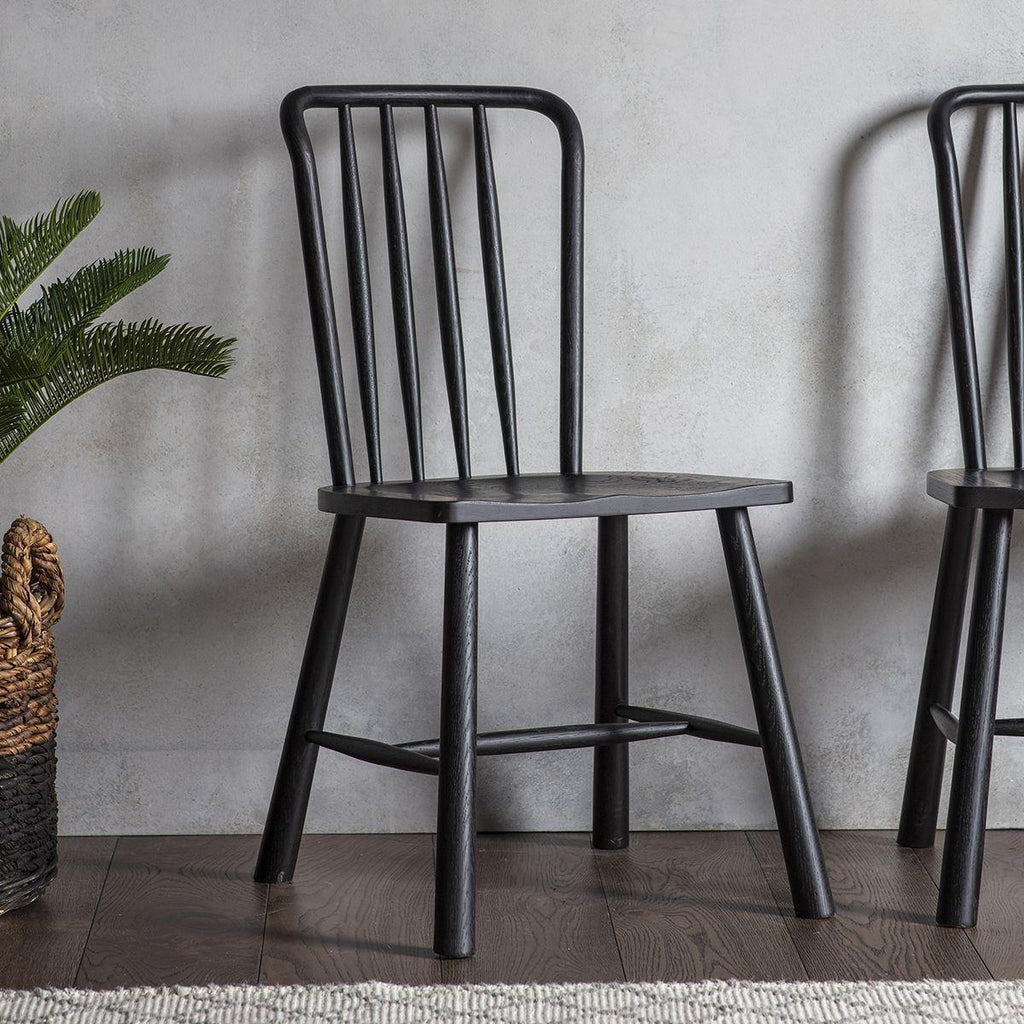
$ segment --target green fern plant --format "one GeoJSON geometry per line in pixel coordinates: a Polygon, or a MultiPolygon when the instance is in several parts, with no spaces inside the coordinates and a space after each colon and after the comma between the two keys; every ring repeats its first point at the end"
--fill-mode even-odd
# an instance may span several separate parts
{"type": "Polygon", "coordinates": [[[127,373],[156,368],[171,369],[211,377],[222,377],[231,365],[234,339],[217,337],[207,326],[165,325],[153,319],[132,323],[97,322],[111,306],[162,271],[170,259],[148,248],[123,250],[81,268],[69,277],[52,282],[32,303],[22,308],[17,303],[32,284],[100,212],[102,202],[97,192],[85,191],[22,224],[0,215],[0,462],[4,461],[26,438],[62,408],[99,384],[127,373]]]}

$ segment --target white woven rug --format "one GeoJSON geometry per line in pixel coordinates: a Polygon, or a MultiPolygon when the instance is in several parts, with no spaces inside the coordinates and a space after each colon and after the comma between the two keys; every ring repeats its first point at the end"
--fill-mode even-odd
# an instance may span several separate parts
{"type": "Polygon", "coordinates": [[[765,1022],[849,1024],[913,1024],[1015,1022],[1024,1021],[1024,982],[782,983],[710,982],[695,984],[619,984],[407,987],[377,983],[308,987],[247,987],[217,986],[96,992],[74,990],[0,991],[0,1021],[4,1024],[323,1024],[584,1024],[761,1024],[765,1022]]]}

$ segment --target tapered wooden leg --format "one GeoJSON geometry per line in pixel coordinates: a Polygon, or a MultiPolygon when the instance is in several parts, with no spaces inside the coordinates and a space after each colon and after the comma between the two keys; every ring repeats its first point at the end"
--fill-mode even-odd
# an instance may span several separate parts
{"type": "Polygon", "coordinates": [[[440,735],[434,950],[443,958],[471,957],[474,950],[476,816],[475,812],[477,659],[478,528],[476,524],[457,524],[446,527],[446,550],[440,735]]]}
{"type": "Polygon", "coordinates": [[[719,526],[756,715],[796,916],[804,918],[825,918],[835,911],[806,781],[763,582],[746,508],[718,510],[719,526]]]}
{"type": "Polygon", "coordinates": [[[909,847],[930,847],[934,843],[947,742],[936,725],[931,713],[932,706],[938,704],[950,710],[953,697],[969,580],[975,511],[949,507],[935,591],[897,841],[899,845],[909,847]]]}
{"type": "MultiPolygon", "coordinates": [[[[595,686],[595,722],[602,723],[622,721],[614,712],[617,707],[628,703],[628,516],[613,516],[598,518],[596,657],[595,686]]],[[[599,849],[623,849],[629,844],[629,744],[615,744],[594,747],[592,846],[599,849]]]]}
{"type": "Polygon", "coordinates": [[[965,665],[959,729],[957,738],[937,915],[938,924],[953,927],[972,927],[976,922],[980,886],[1006,594],[1012,517],[1012,510],[985,510],[982,517],[977,573],[965,665]]]}
{"type": "Polygon", "coordinates": [[[256,882],[283,883],[292,879],[303,827],[319,747],[305,741],[306,732],[323,728],[341,641],[365,521],[363,517],[336,516],[311,622],[288,727],[255,872],[256,882]]]}

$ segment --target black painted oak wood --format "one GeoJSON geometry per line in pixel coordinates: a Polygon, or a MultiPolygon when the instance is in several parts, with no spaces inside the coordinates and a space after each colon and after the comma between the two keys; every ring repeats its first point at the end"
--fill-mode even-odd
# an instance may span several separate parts
{"type": "Polygon", "coordinates": [[[429,203],[438,316],[441,339],[442,359],[459,477],[465,479],[471,475],[469,424],[465,372],[465,361],[450,205],[437,108],[431,104],[424,108],[426,136],[429,203]]]}
{"type": "Polygon", "coordinates": [[[1014,451],[1018,456],[1021,450],[1020,387],[1014,380],[1021,339],[1014,337],[1020,287],[1014,280],[1014,264],[1020,264],[1020,170],[1016,152],[1016,105],[1024,101],[1024,85],[984,85],[953,88],[939,96],[929,109],[928,126],[935,169],[940,226],[950,319],[950,327],[965,467],[970,470],[986,469],[986,456],[982,404],[958,163],[951,121],[953,114],[962,108],[999,106],[1002,110],[1004,130],[1003,183],[1007,262],[1008,339],[1011,394],[1011,421],[1014,426],[1014,451]]]}
{"type": "MultiPolygon", "coordinates": [[[[531,729],[478,733],[476,739],[476,756],[489,756],[546,751],[621,746],[633,742],[688,734],[691,722],[681,717],[674,721],[661,718],[645,722],[623,722],[544,727],[531,729]]],[[[308,742],[369,763],[422,774],[439,775],[440,738],[395,744],[390,744],[355,736],[319,731],[311,731],[306,734],[308,742]]]]}
{"type": "Polygon", "coordinates": [[[286,99],[281,108],[281,125],[292,163],[299,226],[312,330],[321,394],[332,482],[336,484],[353,484],[355,479],[330,265],[316,162],[310,138],[301,117],[286,99]]]}
{"type": "Polygon", "coordinates": [[[1024,85],[965,86],[947,91],[931,105],[928,124],[934,162],[964,468],[935,470],[927,478],[928,494],[950,505],[906,785],[899,841],[909,846],[933,842],[945,741],[954,737],[957,743],[944,867],[941,878],[938,921],[948,925],[972,924],[976,918],[990,768],[1010,532],[1013,511],[1024,506],[1024,368],[1024,216],[1022,212],[1017,107],[1024,99],[1024,85]],[[1000,107],[1003,131],[1002,155],[1009,395],[1015,468],[988,468],[958,162],[950,118],[963,107],[1000,107]],[[959,723],[949,713],[962,619],[975,509],[982,512],[982,534],[959,723]]]}
{"type": "Polygon", "coordinates": [[[420,388],[414,306],[404,199],[392,108],[384,104],[380,110],[384,199],[388,241],[388,254],[398,367],[409,451],[412,480],[423,480],[424,464],[420,388]]]}
{"type": "Polygon", "coordinates": [[[747,746],[761,747],[761,738],[757,731],[716,720],[685,714],[629,705],[618,707],[617,712],[621,717],[632,721],[645,722],[680,721],[688,724],[687,735],[708,740],[747,746]]]}
{"type": "Polygon", "coordinates": [[[478,525],[460,523],[446,528],[446,545],[439,761],[434,948],[440,956],[455,958],[473,955],[475,943],[475,822],[477,683],[478,525]]]}
{"type": "Polygon", "coordinates": [[[953,771],[937,918],[941,925],[968,927],[976,923],[982,864],[1000,660],[1007,585],[1012,512],[987,510],[983,513],[974,599],[965,665],[961,709],[953,771]]]}
{"type": "Polygon", "coordinates": [[[939,705],[932,705],[930,710],[932,719],[939,731],[948,742],[956,744],[958,738],[959,728],[959,720],[947,710],[939,705]]]}
{"type": "Polygon", "coordinates": [[[947,512],[946,524],[937,577],[914,730],[904,791],[897,842],[902,846],[913,847],[930,846],[934,840],[941,792],[946,742],[930,710],[936,705],[950,707],[954,690],[967,596],[975,518],[973,511],[950,508],[947,512]]]}
{"type": "Polygon", "coordinates": [[[746,833],[768,881],[810,980],[912,981],[926,978],[983,980],[990,976],[964,931],[937,928],[931,918],[937,889],[913,851],[895,846],[892,832],[858,831],[822,832],[821,839],[836,901],[836,914],[827,921],[800,920],[789,912],[787,876],[777,833],[754,831],[746,833]]]}
{"type": "Polygon", "coordinates": [[[929,495],[953,507],[973,509],[1024,509],[1024,470],[1008,468],[995,468],[980,470],[947,469],[929,472],[927,479],[927,490],[929,495]]]}
{"type": "Polygon", "coordinates": [[[1020,160],[1017,119],[1017,104],[1012,102],[1003,105],[1003,163],[1005,262],[1007,324],[1007,358],[1011,421],[1015,467],[1024,465],[1024,374],[1021,367],[1024,362],[1024,214],[1021,201],[1020,160]]]}
{"type": "Polygon", "coordinates": [[[344,106],[339,109],[339,127],[341,158],[341,174],[350,304],[361,409],[368,456],[370,479],[379,483],[383,478],[380,437],[379,406],[369,261],[359,174],[350,107],[344,106]]]}
{"type": "Polygon", "coordinates": [[[307,740],[315,745],[341,753],[365,762],[421,774],[439,775],[439,762],[433,758],[411,750],[401,745],[395,745],[356,736],[320,731],[311,731],[306,733],[307,740]]]}
{"type": "MultiPolygon", "coordinates": [[[[477,734],[476,756],[488,756],[545,751],[620,746],[633,742],[688,734],[690,726],[688,721],[662,721],[635,723],[621,722],[557,726],[520,730],[512,730],[477,734]]],[[[399,744],[398,749],[436,757],[440,748],[439,740],[432,739],[399,744]]]]}
{"type": "Polygon", "coordinates": [[[721,510],[717,516],[761,743],[787,867],[795,911],[798,917],[823,918],[833,914],[834,907],[817,831],[765,591],[747,510],[721,510]]]}
{"type": "Polygon", "coordinates": [[[575,476],[547,474],[403,482],[320,488],[318,505],[322,511],[395,519],[438,523],[514,521],[695,511],[785,503],[792,500],[791,482],[683,474],[588,473],[575,476]]]}
{"type": "Polygon", "coordinates": [[[519,464],[514,375],[501,233],[497,194],[487,120],[486,108],[481,104],[473,109],[477,188],[481,246],[495,385],[507,475],[513,476],[519,474],[519,464]]]}
{"type": "MultiPolygon", "coordinates": [[[[389,111],[395,107],[418,107],[424,110],[428,153],[428,183],[442,342],[460,476],[469,475],[468,433],[464,430],[465,394],[459,383],[458,302],[450,219],[437,112],[444,107],[527,109],[546,115],[557,127],[562,149],[561,210],[559,470],[566,473],[580,473],[582,465],[583,256],[583,141],[579,123],[572,109],[558,97],[541,90],[497,87],[311,86],[292,91],[281,104],[281,125],[292,163],[315,346],[320,374],[333,482],[341,485],[355,482],[328,254],[326,243],[315,153],[305,122],[305,112],[313,108],[348,109],[365,106],[389,111]]],[[[385,199],[397,215],[395,199],[401,196],[396,158],[384,138],[385,199]]],[[[411,399],[405,405],[409,434],[414,434],[411,399]]],[[[392,263],[392,281],[402,273],[400,252],[392,263]]],[[[400,338],[400,361],[411,352],[405,338],[400,338]]],[[[402,306],[401,319],[413,314],[403,298],[394,300],[402,306]]],[[[389,234],[399,218],[389,218],[389,234]]]]}
{"type": "MultiPolygon", "coordinates": [[[[628,570],[629,563],[628,518],[624,516],[611,516],[598,519],[596,642],[595,691],[595,721],[601,723],[622,723],[618,708],[628,703],[628,628],[629,606],[628,570]]],[[[623,849],[629,844],[629,750],[627,746],[595,747],[593,758],[592,842],[597,849],[623,849]]]]}
{"type": "Polygon", "coordinates": [[[361,518],[339,516],[335,520],[315,605],[282,753],[255,871],[256,881],[276,883],[289,881],[293,874],[304,823],[319,748],[305,738],[308,732],[322,730],[334,677],[365,520],[361,518]]]}
{"type": "MultiPolygon", "coordinates": [[[[292,876],[318,747],[326,746],[367,761],[439,776],[435,948],[445,956],[466,957],[473,949],[473,792],[476,755],[595,745],[594,840],[598,846],[620,847],[628,843],[628,741],[691,731],[705,738],[752,744],[761,741],[749,730],[634,707],[640,721],[627,721],[627,515],[729,509],[789,502],[793,491],[788,481],[677,474],[582,473],[584,141],[577,117],[563,99],[539,90],[493,87],[309,86],[290,93],[281,104],[281,124],[293,167],[301,239],[334,486],[320,490],[319,507],[352,523],[371,517],[446,523],[447,540],[441,730],[439,740],[399,745],[323,732],[324,717],[351,581],[358,536],[344,558],[332,548],[311,630],[257,872],[258,879],[283,882],[292,876]],[[476,551],[478,522],[600,517],[596,724],[476,735],[476,551]],[[531,110],[548,117],[558,130],[561,152],[561,219],[558,473],[520,476],[512,346],[497,190],[489,124],[492,111],[512,108],[531,110]],[[451,107],[471,116],[482,269],[499,420],[507,476],[472,478],[469,413],[454,230],[441,134],[441,111],[451,107]],[[459,479],[425,480],[416,329],[403,188],[394,119],[396,107],[422,109],[438,331],[459,479]],[[380,116],[384,207],[395,336],[412,480],[383,482],[370,266],[352,116],[355,107],[375,108],[380,116]],[[346,268],[370,483],[355,480],[316,158],[304,116],[312,108],[334,109],[339,117],[346,268]]],[[[773,745],[764,752],[776,791],[799,803],[805,784],[787,773],[801,771],[791,723],[784,730],[784,756],[773,745]]],[[[754,691],[764,694],[775,720],[782,678],[775,658],[754,691]]],[[[780,813],[782,827],[813,828],[807,803],[794,814],[780,813]]],[[[797,893],[797,907],[819,913],[823,905],[797,893]]],[[[807,835],[791,840],[790,848],[806,852],[807,835]]]]}
{"type": "MultiPolygon", "coordinates": [[[[931,709],[932,718],[947,741],[954,744],[959,740],[959,719],[944,708],[938,705],[933,705],[931,709]]],[[[993,736],[997,737],[1001,736],[1020,737],[1024,736],[1024,719],[996,719],[993,723],[993,736]]]]}
{"type": "Polygon", "coordinates": [[[60,837],[58,841],[58,874],[41,898],[31,905],[0,917],[0,987],[10,989],[27,989],[39,987],[70,987],[74,985],[117,840],[113,837],[60,837]]]}

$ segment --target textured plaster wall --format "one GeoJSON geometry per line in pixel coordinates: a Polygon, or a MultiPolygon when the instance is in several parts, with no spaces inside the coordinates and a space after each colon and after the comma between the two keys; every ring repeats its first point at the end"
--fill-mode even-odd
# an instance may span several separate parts
{"type": "MultiPolygon", "coordinates": [[[[276,109],[286,90],[310,82],[465,82],[534,84],[563,94],[578,110],[588,143],[586,466],[676,470],[792,477],[797,502],[753,514],[816,806],[823,826],[890,827],[896,819],[943,514],[924,493],[924,471],[959,460],[924,107],[951,84],[1020,78],[1024,16],[1016,0],[841,2],[420,3],[7,0],[0,6],[0,209],[21,218],[84,186],[101,189],[107,209],[57,271],[131,243],[175,254],[167,272],[126,305],[122,314],[209,323],[239,337],[238,365],[222,383],[157,372],[109,384],[48,424],[0,469],[3,516],[25,512],[45,521],[61,544],[68,580],[68,609],[60,628],[60,791],[64,832],[251,831],[261,827],[330,523],[313,497],[327,475],[290,180],[276,109]]],[[[482,527],[481,725],[486,729],[587,719],[592,697],[595,524],[586,521],[482,527]]],[[[632,680],[637,701],[753,723],[713,516],[639,519],[632,528],[632,680]]],[[[329,722],[336,729],[396,740],[436,734],[443,531],[426,525],[369,526],[329,722]]],[[[508,252],[525,468],[551,469],[555,458],[556,139],[543,120],[519,114],[492,118],[508,252]]],[[[682,739],[634,747],[633,804],[637,828],[764,827],[774,820],[757,752],[682,739]]],[[[481,826],[491,829],[587,828],[590,755],[572,752],[485,761],[480,770],[481,826]]],[[[308,818],[315,830],[430,830],[434,782],[324,755],[308,818]]],[[[980,184],[970,201],[983,362],[992,365],[999,251],[996,127],[965,114],[957,126],[980,184]]],[[[475,227],[463,202],[456,227],[479,470],[499,468],[475,227]]],[[[412,220],[432,474],[452,473],[423,217],[412,220]]],[[[999,746],[990,822],[1023,825],[1021,748],[999,746]]],[[[1011,590],[1003,707],[1019,714],[1024,597],[1011,590]]],[[[445,121],[452,191],[472,190],[471,151],[465,129],[445,121]]],[[[418,123],[399,120],[411,207],[424,180],[418,123]]],[[[401,431],[392,423],[384,443],[392,474],[403,472],[401,431]]],[[[381,352],[390,351],[388,292],[378,277],[381,352]]],[[[398,411],[392,356],[382,354],[390,417],[398,411]]],[[[378,169],[366,145],[367,204],[373,208],[378,169]]],[[[313,123],[317,142],[332,143],[329,120],[313,123]]],[[[370,243],[380,249],[381,217],[372,213],[370,243]]],[[[337,184],[333,158],[324,169],[325,189],[337,184]]]]}

